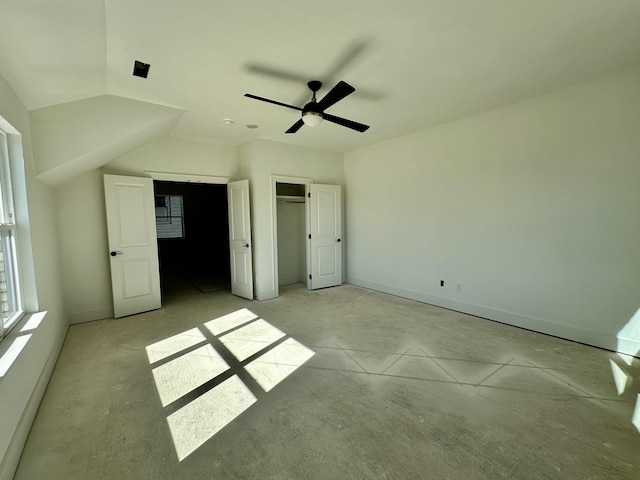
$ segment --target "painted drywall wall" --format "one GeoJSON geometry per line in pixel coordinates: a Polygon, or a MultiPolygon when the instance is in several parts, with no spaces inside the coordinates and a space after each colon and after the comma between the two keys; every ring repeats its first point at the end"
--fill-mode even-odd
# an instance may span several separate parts
{"type": "Polygon", "coordinates": [[[172,137],[166,137],[159,141],[152,143],[130,153],[114,159],[105,166],[105,172],[110,173],[128,175],[137,175],[142,174],[146,171],[153,171],[158,172],[218,176],[234,178],[238,173],[238,160],[237,147],[172,137]]]}
{"type": "Polygon", "coordinates": [[[607,348],[615,348],[615,336],[640,306],[640,221],[640,70],[636,69],[403,137],[345,154],[345,180],[348,193],[347,212],[347,264],[348,282],[607,348]]]}
{"type": "Polygon", "coordinates": [[[343,160],[341,155],[300,147],[259,140],[239,148],[169,137],[160,141],[152,143],[112,161],[102,169],[75,177],[55,188],[62,254],[65,264],[63,275],[63,286],[65,294],[65,305],[71,324],[112,317],[111,287],[106,238],[106,217],[104,213],[104,195],[101,175],[105,173],[128,175],[143,175],[147,171],[228,177],[234,179],[249,178],[251,183],[252,213],[254,244],[254,270],[257,298],[266,299],[275,297],[273,247],[271,175],[302,176],[313,178],[317,183],[343,184],[343,160]]]}
{"type": "Polygon", "coordinates": [[[237,151],[235,147],[168,137],[115,159],[103,168],[80,175],[56,187],[57,220],[59,225],[64,265],[63,284],[65,295],[65,305],[70,323],[78,323],[104,318],[110,318],[113,314],[111,282],[108,257],[108,250],[103,180],[103,173],[139,176],[144,176],[146,171],[229,177],[236,177],[238,169],[237,151]]]}
{"type": "Polygon", "coordinates": [[[274,252],[273,200],[272,175],[312,178],[315,183],[343,185],[343,155],[264,140],[255,140],[242,146],[240,150],[240,173],[250,180],[253,245],[254,282],[255,296],[259,301],[277,297],[276,269],[277,265],[274,252]]]}
{"type": "Polygon", "coordinates": [[[167,135],[184,112],[183,110],[111,95],[103,95],[39,109],[30,112],[35,167],[38,178],[52,185],[64,182],[75,176],[103,166],[110,161],[151,141],[163,138],[167,135]]]}
{"type": "Polygon", "coordinates": [[[65,307],[69,315],[69,322],[73,324],[113,316],[113,310],[110,278],[103,178],[100,169],[82,174],[63,184],[56,190],[57,218],[62,241],[61,246],[62,272],[65,307]]]}
{"type": "Polygon", "coordinates": [[[24,158],[17,158],[17,164],[13,164],[14,186],[18,224],[18,245],[20,249],[25,305],[30,310],[40,309],[48,312],[41,324],[33,333],[25,347],[0,382],[0,403],[2,410],[0,417],[0,480],[8,480],[13,477],[22,449],[62,344],[68,326],[63,307],[59,258],[60,254],[53,192],[50,187],[35,178],[30,140],[29,115],[21,101],[2,76],[0,76],[0,115],[22,134],[23,152],[24,158]]]}
{"type": "Polygon", "coordinates": [[[278,254],[278,285],[286,285],[299,282],[306,283],[307,264],[306,259],[306,214],[305,203],[289,203],[277,201],[277,232],[278,254]]]}

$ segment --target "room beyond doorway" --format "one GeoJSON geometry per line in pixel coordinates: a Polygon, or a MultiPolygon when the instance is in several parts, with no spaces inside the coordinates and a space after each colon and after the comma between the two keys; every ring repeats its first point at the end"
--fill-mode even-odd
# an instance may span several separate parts
{"type": "Polygon", "coordinates": [[[203,294],[230,289],[230,271],[227,190],[226,185],[161,181],[154,181],[161,287],[163,297],[171,295],[172,291],[187,282],[203,294]]]}

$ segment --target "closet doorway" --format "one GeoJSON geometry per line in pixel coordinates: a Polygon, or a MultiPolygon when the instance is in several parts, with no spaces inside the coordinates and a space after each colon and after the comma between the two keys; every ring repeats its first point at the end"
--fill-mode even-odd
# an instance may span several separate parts
{"type": "Polygon", "coordinates": [[[230,266],[227,185],[155,180],[154,184],[156,223],[160,269],[161,289],[163,298],[182,291],[190,287],[202,293],[209,293],[230,288],[230,266]]]}
{"type": "Polygon", "coordinates": [[[344,241],[342,243],[342,205],[341,186],[316,184],[312,179],[277,176],[273,175],[272,180],[272,208],[274,275],[275,297],[279,296],[279,286],[294,283],[306,283],[307,288],[311,290],[341,285],[342,281],[344,241]]]}
{"type": "Polygon", "coordinates": [[[276,186],[278,259],[278,282],[279,286],[297,283],[306,283],[307,278],[306,225],[305,185],[299,184],[282,183],[278,182],[276,186]]]}
{"type": "Polygon", "coordinates": [[[308,226],[306,198],[306,186],[314,181],[309,178],[278,176],[273,175],[272,180],[273,201],[274,249],[275,263],[277,267],[275,273],[276,296],[278,296],[280,286],[298,283],[307,284],[308,276],[308,253],[307,248],[308,226]]]}

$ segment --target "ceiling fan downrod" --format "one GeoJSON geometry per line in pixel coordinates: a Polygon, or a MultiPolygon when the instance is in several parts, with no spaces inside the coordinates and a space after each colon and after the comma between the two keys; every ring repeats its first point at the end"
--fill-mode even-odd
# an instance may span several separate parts
{"type": "Polygon", "coordinates": [[[312,100],[304,106],[302,113],[302,121],[308,126],[313,127],[317,126],[322,122],[323,118],[322,112],[318,106],[316,98],[316,93],[321,88],[322,84],[320,81],[314,80],[308,82],[308,86],[312,93],[312,100]]]}

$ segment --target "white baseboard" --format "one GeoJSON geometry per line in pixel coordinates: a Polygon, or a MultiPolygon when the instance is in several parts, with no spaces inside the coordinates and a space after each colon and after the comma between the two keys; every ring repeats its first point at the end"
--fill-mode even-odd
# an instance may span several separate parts
{"type": "Polygon", "coordinates": [[[68,314],[69,324],[73,325],[74,324],[89,322],[102,319],[113,318],[113,307],[107,307],[105,308],[72,313],[68,314]]]}
{"type": "MultiPolygon", "coordinates": [[[[480,305],[471,304],[449,298],[436,296],[410,290],[368,281],[348,276],[347,283],[377,291],[464,313],[553,336],[613,351],[619,351],[618,343],[615,336],[561,324],[546,320],[535,318],[480,305]]],[[[640,343],[634,353],[629,353],[634,347],[630,342],[622,353],[637,355],[640,350],[640,343]]]]}

